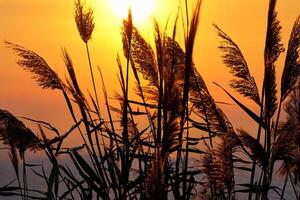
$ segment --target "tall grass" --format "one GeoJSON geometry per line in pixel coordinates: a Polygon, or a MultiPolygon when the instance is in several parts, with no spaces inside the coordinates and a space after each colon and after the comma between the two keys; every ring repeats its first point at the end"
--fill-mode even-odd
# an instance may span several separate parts
{"type": "Polygon", "coordinates": [[[23,199],[176,199],[236,199],[245,192],[249,199],[269,199],[269,191],[275,192],[279,199],[284,199],[288,181],[292,185],[296,199],[299,199],[300,172],[299,161],[300,138],[299,79],[300,16],[297,18],[290,37],[285,64],[281,80],[281,96],[277,99],[276,74],[276,61],[283,50],[280,33],[281,26],[276,13],[276,1],[270,0],[265,52],[264,79],[260,96],[258,87],[240,48],[226,33],[216,26],[217,33],[222,41],[220,48],[224,64],[229,68],[234,77],[229,85],[243,96],[255,102],[260,109],[260,113],[255,113],[219,84],[215,83],[245,112],[258,124],[257,136],[242,129],[236,130],[211,95],[207,86],[193,61],[194,49],[198,26],[201,21],[201,0],[197,1],[193,12],[189,14],[188,1],[184,2],[186,13],[182,16],[185,33],[185,48],[183,49],[176,40],[178,15],[174,23],[172,37],[168,36],[157,21],[154,21],[154,46],[150,45],[143,37],[133,23],[130,9],[127,18],[123,20],[122,33],[123,50],[126,63],[121,63],[121,58],[117,56],[118,76],[120,91],[114,96],[120,105],[113,107],[107,92],[101,69],[98,68],[102,84],[97,86],[88,45],[94,29],[93,11],[77,0],[75,4],[75,19],[80,36],[85,44],[92,81],[93,95],[86,96],[77,80],[76,67],[66,49],[62,48],[62,54],[68,73],[66,80],[61,79],[51,68],[42,57],[30,50],[6,41],[7,47],[13,50],[19,57],[17,64],[34,75],[34,78],[43,89],[56,89],[61,91],[74,124],[70,129],[62,133],[47,122],[24,118],[39,125],[39,133],[34,133],[8,111],[0,110],[0,139],[9,148],[9,155],[17,180],[0,187],[0,196],[19,196],[23,199]],[[39,166],[41,170],[25,162],[25,150],[43,151],[51,166],[39,166]],[[26,172],[29,170],[46,183],[47,188],[36,190],[28,187],[26,172]],[[64,147],[63,143],[68,139],[70,134],[79,134],[83,145],[72,147],[64,147]],[[273,185],[274,167],[277,163],[281,165],[279,172],[284,182],[282,188],[273,185]],[[130,78],[136,82],[136,99],[131,96],[129,85],[130,78]],[[103,97],[108,119],[100,111],[98,95],[103,97]],[[237,176],[239,170],[250,180],[243,183],[237,176]],[[65,154],[70,161],[67,165],[59,158],[65,154]],[[285,120],[281,121],[282,106],[287,116],[285,120]],[[20,158],[23,162],[23,173],[19,171],[20,158]],[[47,138],[49,132],[57,134],[52,138],[47,138]],[[192,164],[194,158],[199,158],[198,164],[192,164]],[[45,173],[45,167],[50,168],[50,174],[45,173]],[[144,124],[137,124],[143,118],[144,124]],[[96,90],[100,87],[103,91],[96,90]],[[20,152],[19,158],[16,151],[20,152]]]}

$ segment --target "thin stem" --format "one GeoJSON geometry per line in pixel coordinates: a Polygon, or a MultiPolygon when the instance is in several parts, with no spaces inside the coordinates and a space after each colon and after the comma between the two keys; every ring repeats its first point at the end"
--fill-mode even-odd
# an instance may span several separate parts
{"type": "Polygon", "coordinates": [[[281,97],[278,109],[278,112],[276,121],[274,131],[274,141],[276,141],[277,130],[278,128],[279,120],[281,112],[282,102],[283,102],[281,97]]]}
{"type": "MultiPolygon", "coordinates": [[[[186,12],[186,16],[187,30],[186,28],[187,32],[189,29],[189,17],[188,8],[188,4],[187,0],[185,0],[185,6],[186,12]]],[[[188,36],[188,33],[187,34],[188,36]]]]}
{"type": "Polygon", "coordinates": [[[281,195],[280,200],[283,200],[286,187],[287,183],[289,177],[287,173],[285,180],[282,191],[281,195]]]}
{"type": "MultiPolygon", "coordinates": [[[[185,161],[185,165],[183,171],[183,199],[188,199],[186,198],[187,194],[187,190],[186,192],[187,188],[186,188],[187,186],[187,182],[186,184],[187,176],[188,164],[189,150],[188,152],[189,146],[189,127],[188,122],[189,122],[187,119],[187,125],[186,142],[186,148],[185,161]]],[[[188,120],[188,110],[186,113],[187,116],[186,117],[188,120]]],[[[187,103],[187,110],[188,108],[188,101],[187,103]]]]}
{"type": "Polygon", "coordinates": [[[25,157],[25,153],[23,153],[23,178],[24,192],[24,196],[25,200],[28,199],[28,192],[27,181],[26,168],[25,157]]]}
{"type": "MultiPolygon", "coordinates": [[[[248,200],[251,200],[252,198],[252,189],[255,175],[256,167],[256,163],[258,151],[258,150],[256,147],[254,154],[254,158],[251,172],[250,185],[250,191],[249,193],[248,200]]],[[[263,109],[264,93],[264,89],[265,85],[263,82],[262,96],[260,108],[260,119],[263,119],[263,109]]],[[[256,139],[258,143],[260,143],[260,139],[261,135],[262,124],[259,124],[257,137],[256,139]]]]}
{"type": "Polygon", "coordinates": [[[98,106],[98,110],[99,108],[100,110],[99,103],[96,87],[94,77],[92,66],[91,60],[90,58],[90,54],[88,46],[88,45],[87,41],[85,44],[88,58],[89,66],[92,79],[92,82],[95,96],[97,105],[98,106]]]}
{"type": "Polygon", "coordinates": [[[127,62],[126,67],[126,80],[125,91],[123,90],[124,95],[123,116],[123,131],[122,136],[123,134],[124,145],[123,149],[124,153],[124,159],[122,159],[121,164],[121,173],[122,175],[120,183],[122,188],[122,193],[124,194],[119,193],[122,197],[122,199],[126,199],[127,185],[128,185],[129,171],[130,170],[128,165],[129,163],[129,144],[130,146],[128,135],[128,98],[129,78],[129,68],[130,62],[131,38],[128,42],[127,62]]]}
{"type": "Polygon", "coordinates": [[[290,174],[289,175],[290,181],[292,185],[293,189],[295,195],[297,200],[299,200],[299,199],[296,188],[295,189],[295,185],[292,178],[290,174]]]}

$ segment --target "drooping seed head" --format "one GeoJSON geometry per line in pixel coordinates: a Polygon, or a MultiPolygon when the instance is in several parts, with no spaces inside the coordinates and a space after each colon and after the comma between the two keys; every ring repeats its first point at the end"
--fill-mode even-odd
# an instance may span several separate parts
{"type": "Polygon", "coordinates": [[[25,70],[30,72],[33,74],[33,78],[35,79],[39,86],[40,86],[44,89],[57,89],[61,90],[63,86],[63,84],[60,79],[57,73],[52,70],[52,69],[43,58],[36,53],[22,46],[6,41],[5,42],[6,46],[11,49],[17,54],[18,58],[17,64],[25,70]]]}
{"type": "MultiPolygon", "coordinates": [[[[22,156],[27,149],[33,150],[38,150],[41,146],[40,140],[38,138],[30,129],[25,126],[23,122],[19,120],[14,116],[6,110],[1,110],[0,108],[0,141],[7,146],[8,144],[13,152],[16,149],[18,149],[20,153],[21,158],[24,156],[22,156]]],[[[11,155],[14,156],[16,155],[11,155]]]]}

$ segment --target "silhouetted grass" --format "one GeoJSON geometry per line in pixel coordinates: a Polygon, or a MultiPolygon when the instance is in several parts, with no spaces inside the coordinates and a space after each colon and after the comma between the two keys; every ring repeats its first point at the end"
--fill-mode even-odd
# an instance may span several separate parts
{"type": "Polygon", "coordinates": [[[94,96],[84,94],[76,76],[76,69],[69,53],[63,47],[62,54],[68,74],[66,80],[62,80],[51,68],[41,56],[21,46],[6,41],[7,47],[13,50],[19,57],[17,64],[34,75],[34,78],[43,89],[57,89],[61,91],[74,124],[70,129],[62,133],[47,122],[25,118],[39,125],[39,134],[34,133],[8,111],[0,110],[0,139],[9,149],[9,156],[16,175],[17,185],[13,182],[0,187],[0,196],[19,196],[23,199],[178,199],[237,199],[239,194],[246,193],[249,199],[268,199],[268,191],[274,191],[280,199],[284,199],[286,186],[289,180],[297,198],[300,182],[299,151],[300,147],[299,70],[300,25],[298,16],[292,31],[281,81],[281,96],[278,102],[276,82],[276,61],[283,50],[280,33],[281,27],[275,10],[276,0],[270,0],[265,53],[265,72],[261,96],[241,49],[225,32],[215,25],[216,30],[222,41],[220,48],[224,64],[229,68],[234,77],[229,86],[245,97],[253,100],[260,109],[260,113],[256,114],[219,84],[215,83],[245,112],[258,124],[257,136],[242,129],[235,130],[230,121],[212,97],[207,86],[193,60],[195,40],[201,13],[201,0],[198,0],[193,13],[188,13],[188,1],[184,2],[186,14],[182,14],[185,48],[183,49],[176,40],[178,15],[174,23],[172,37],[168,36],[156,20],[154,23],[154,48],[146,41],[132,22],[131,10],[129,10],[127,19],[123,19],[122,34],[123,49],[126,60],[124,71],[120,57],[117,55],[118,75],[120,90],[114,97],[119,104],[113,107],[108,95],[102,72],[98,69],[101,79],[99,87],[95,78],[88,45],[94,29],[93,11],[77,0],[75,4],[75,19],[78,31],[86,48],[91,76],[94,96]],[[45,166],[33,166],[25,162],[25,150],[43,151],[50,163],[50,173],[46,173],[45,166]],[[31,170],[36,176],[45,181],[47,188],[36,190],[28,187],[26,170],[31,170]],[[281,189],[272,185],[272,180],[275,163],[281,163],[280,172],[284,183],[281,189]],[[79,134],[83,145],[71,147],[61,147],[71,134],[79,134]],[[132,99],[129,86],[130,78],[136,82],[136,98],[132,99]],[[108,119],[103,118],[104,109],[100,109],[98,95],[103,95],[108,119]],[[241,171],[250,181],[242,182],[236,178],[237,170],[241,171]],[[283,105],[287,118],[280,122],[280,112],[283,105]],[[59,158],[65,154],[71,162],[65,165],[59,158]],[[192,158],[199,158],[199,165],[190,164],[192,158]],[[46,138],[49,132],[57,134],[52,139],[46,138]],[[23,173],[19,171],[20,159],[23,161],[23,173]],[[143,124],[137,124],[143,118],[143,124]],[[102,87],[101,93],[96,89],[102,87]],[[18,149],[21,157],[16,154],[18,149]]]}

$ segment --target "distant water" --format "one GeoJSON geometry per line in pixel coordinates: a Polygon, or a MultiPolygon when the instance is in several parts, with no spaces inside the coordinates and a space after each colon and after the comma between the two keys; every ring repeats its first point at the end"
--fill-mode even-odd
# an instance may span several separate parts
{"type": "MultiPolygon", "coordinates": [[[[0,156],[0,186],[7,184],[15,178],[15,173],[11,164],[5,157],[1,151],[0,156]]],[[[47,190],[45,182],[40,178],[35,175],[29,170],[28,171],[29,180],[28,184],[29,188],[46,191],[47,190]]],[[[45,167],[45,172],[49,175],[51,170],[49,166],[49,161],[40,158],[31,159],[28,163],[33,164],[39,164],[43,163],[45,167]]],[[[244,172],[236,171],[235,175],[237,183],[249,183],[249,177],[244,174],[244,172]]],[[[285,200],[296,200],[294,192],[290,183],[288,183],[285,194],[285,200]]],[[[276,187],[282,188],[283,183],[284,179],[279,177],[276,174],[273,178],[273,185],[278,186],[276,187]]],[[[274,200],[279,199],[275,192],[271,191],[269,195],[269,200],[274,200]]],[[[0,200],[17,200],[22,198],[14,197],[0,197],[0,200]]],[[[61,162],[71,167],[71,162],[67,160],[69,159],[65,159],[61,162]]],[[[242,200],[248,196],[246,195],[239,194],[237,197],[242,200]]],[[[198,163],[191,159],[191,165],[195,165],[198,163]]],[[[40,166],[35,169],[40,172],[40,166]]],[[[275,167],[275,171],[279,168],[275,167]]]]}

